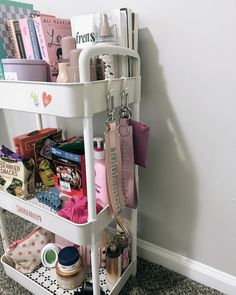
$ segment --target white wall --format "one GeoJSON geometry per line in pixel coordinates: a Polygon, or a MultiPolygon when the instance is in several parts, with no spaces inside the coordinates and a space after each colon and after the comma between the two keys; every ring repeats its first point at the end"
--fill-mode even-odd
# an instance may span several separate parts
{"type": "Polygon", "coordinates": [[[68,16],[85,13],[99,9],[105,9],[126,6],[133,8],[140,16],[140,34],[139,45],[142,62],[142,92],[141,119],[151,125],[150,159],[148,168],[140,171],[140,186],[141,192],[139,210],[139,237],[155,244],[231,274],[236,275],[236,162],[236,133],[234,129],[236,125],[236,57],[236,36],[235,32],[236,24],[235,12],[236,4],[235,0],[178,0],[141,1],[135,0],[112,2],[107,0],[101,1],[58,1],[34,0],[35,7],[43,12],[54,13],[61,16],[68,16]]]}

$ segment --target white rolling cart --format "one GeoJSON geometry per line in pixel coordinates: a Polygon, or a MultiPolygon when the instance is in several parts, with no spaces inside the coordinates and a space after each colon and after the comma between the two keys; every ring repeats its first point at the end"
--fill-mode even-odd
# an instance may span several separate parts
{"type": "MultiPolygon", "coordinates": [[[[76,224],[60,217],[47,207],[38,202],[36,198],[24,200],[0,191],[0,227],[4,250],[8,247],[8,239],[2,209],[5,209],[31,222],[57,234],[79,245],[91,245],[92,271],[90,278],[92,278],[94,295],[100,294],[100,280],[106,294],[118,294],[130,276],[136,274],[137,256],[137,210],[132,209],[131,215],[132,239],[132,261],[112,290],[107,289],[105,281],[105,270],[99,269],[97,242],[99,234],[113,221],[107,205],[97,216],[96,211],[95,184],[94,179],[93,134],[93,114],[107,110],[106,97],[108,90],[113,95],[114,107],[119,107],[121,103],[121,89],[125,86],[128,92],[129,103],[133,103],[133,118],[139,121],[139,105],[141,97],[140,68],[140,61],[138,53],[132,50],[118,46],[109,45],[105,46],[100,45],[84,49],[80,56],[79,63],[81,83],[57,83],[10,81],[0,81],[0,108],[35,113],[38,128],[42,128],[41,114],[52,115],[67,118],[72,118],[76,117],[83,118],[87,182],[88,204],[88,222],[84,224],[76,224]],[[90,82],[90,59],[101,54],[112,54],[134,58],[133,67],[134,76],[130,78],[121,78],[108,81],[100,81],[90,82]]],[[[73,291],[66,291],[59,288],[56,283],[54,271],[42,268],[28,275],[24,275],[9,265],[4,255],[1,260],[7,275],[36,295],[61,294],[72,295],[73,291]],[[45,276],[47,280],[41,279],[45,276]]],[[[136,179],[138,182],[138,172],[136,167],[136,179]]]]}

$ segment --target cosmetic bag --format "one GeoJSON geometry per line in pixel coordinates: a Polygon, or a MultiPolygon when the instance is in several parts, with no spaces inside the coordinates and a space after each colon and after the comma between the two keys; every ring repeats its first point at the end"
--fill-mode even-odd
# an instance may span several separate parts
{"type": "Polygon", "coordinates": [[[9,246],[7,250],[7,259],[14,262],[16,270],[17,270],[25,274],[30,273],[41,263],[41,250],[46,244],[54,242],[55,238],[54,234],[48,231],[41,227],[37,227],[25,237],[19,240],[12,242],[9,246]]]}
{"type": "Polygon", "coordinates": [[[136,121],[132,119],[129,120],[129,125],[133,127],[133,136],[134,156],[134,160],[135,164],[136,164],[145,168],[146,168],[147,165],[148,149],[149,138],[150,128],[149,126],[141,122],[136,121]]]}

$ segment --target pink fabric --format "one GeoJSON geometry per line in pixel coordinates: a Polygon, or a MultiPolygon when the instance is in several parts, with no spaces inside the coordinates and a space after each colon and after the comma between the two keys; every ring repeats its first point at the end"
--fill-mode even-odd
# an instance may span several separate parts
{"type": "MultiPolygon", "coordinates": [[[[65,205],[64,206],[58,213],[60,216],[65,218],[75,223],[80,224],[86,223],[88,220],[88,214],[87,197],[84,197],[80,198],[71,198],[65,201],[65,205]]],[[[102,207],[98,204],[96,204],[96,208],[97,214],[102,210],[102,207]]]]}

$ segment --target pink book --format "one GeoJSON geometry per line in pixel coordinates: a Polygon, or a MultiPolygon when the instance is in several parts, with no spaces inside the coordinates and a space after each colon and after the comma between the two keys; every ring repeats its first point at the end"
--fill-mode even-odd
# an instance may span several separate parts
{"type": "Polygon", "coordinates": [[[34,22],[42,58],[44,60],[49,64],[49,71],[48,80],[55,82],[58,74],[58,65],[59,57],[61,54],[59,49],[61,48],[61,41],[60,43],[61,38],[67,36],[71,36],[71,23],[69,19],[63,19],[47,16],[42,15],[34,18],[34,22]]]}
{"type": "Polygon", "coordinates": [[[31,60],[34,59],[34,53],[32,44],[29,30],[28,23],[28,19],[26,18],[21,18],[23,19],[19,19],[20,28],[23,41],[26,57],[26,58],[31,60]]]}

